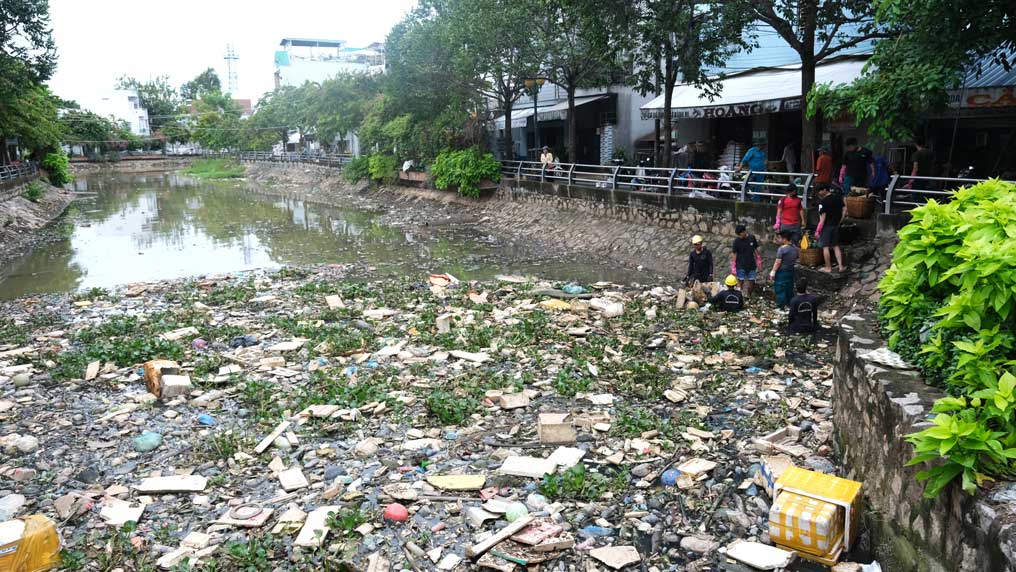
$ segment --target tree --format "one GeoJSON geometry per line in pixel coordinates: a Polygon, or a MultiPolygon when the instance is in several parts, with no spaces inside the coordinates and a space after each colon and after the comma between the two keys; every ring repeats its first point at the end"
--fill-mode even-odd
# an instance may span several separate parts
{"type": "Polygon", "coordinates": [[[10,101],[51,77],[56,65],[56,50],[49,25],[49,13],[48,0],[1,0],[0,5],[0,98],[10,101]]]}
{"type": "Polygon", "coordinates": [[[180,98],[176,90],[169,84],[168,77],[163,75],[146,82],[142,82],[130,76],[124,76],[119,79],[117,85],[118,89],[136,89],[141,104],[147,111],[149,115],[149,124],[153,133],[163,130],[164,126],[175,118],[180,112],[180,98]]]}
{"type": "Polygon", "coordinates": [[[619,49],[619,30],[615,25],[621,21],[622,12],[616,8],[618,4],[590,2],[583,0],[541,0],[539,13],[544,17],[538,29],[542,49],[546,55],[544,72],[552,82],[565,89],[568,101],[568,157],[570,161],[578,161],[577,125],[575,95],[578,89],[609,84],[616,67],[614,63],[619,49]]]}
{"type": "Polygon", "coordinates": [[[511,119],[514,105],[524,92],[526,79],[535,78],[539,73],[544,57],[534,32],[538,23],[539,5],[537,0],[428,0],[423,6],[422,14],[440,19],[443,23],[441,30],[444,40],[461,47],[455,57],[454,79],[466,87],[474,90],[479,94],[492,100],[503,113],[505,122],[504,153],[512,159],[514,150],[511,126],[511,119]]]}
{"type": "Polygon", "coordinates": [[[743,38],[742,32],[747,22],[747,13],[740,4],[732,2],[699,3],[693,0],[636,0],[631,3],[628,18],[632,43],[629,47],[629,65],[635,70],[629,81],[641,94],[663,91],[664,101],[663,117],[664,149],[663,167],[671,166],[672,126],[672,97],[679,75],[684,83],[693,84],[714,95],[719,87],[718,78],[709,75],[710,68],[720,67],[739,47],[749,47],[743,38]]]}
{"type": "Polygon", "coordinates": [[[180,96],[185,100],[192,101],[197,100],[206,94],[217,93],[221,93],[221,82],[217,74],[213,68],[209,67],[193,79],[183,84],[180,89],[180,96]]]}
{"type": "MultiPolygon", "coordinates": [[[[57,117],[58,106],[61,100],[51,94],[45,85],[34,85],[14,99],[0,98],[0,142],[8,137],[18,137],[19,146],[33,150],[35,157],[39,158],[59,144],[62,134],[62,129],[57,117]]],[[[0,159],[4,164],[9,161],[6,144],[0,147],[0,159]]]]}
{"type": "Polygon", "coordinates": [[[364,119],[366,112],[365,105],[380,89],[380,81],[374,76],[363,74],[343,74],[321,83],[320,94],[314,105],[315,127],[316,135],[322,143],[329,143],[338,138],[345,138],[357,129],[364,119]]]}
{"type": "Polygon", "coordinates": [[[946,108],[948,89],[962,89],[963,75],[976,69],[983,57],[990,56],[1008,70],[1016,63],[1016,4],[1007,0],[964,1],[946,0],[929,0],[921,2],[904,2],[900,0],[881,0],[876,3],[876,24],[888,32],[886,38],[877,42],[865,74],[851,85],[835,89],[829,86],[820,86],[809,100],[809,113],[838,113],[850,111],[858,124],[867,123],[869,133],[887,140],[910,138],[925,115],[946,108]]]}
{"type": "Polygon", "coordinates": [[[198,142],[207,149],[214,150],[233,149],[238,148],[241,138],[242,123],[240,119],[241,109],[228,95],[217,92],[206,92],[195,102],[196,124],[191,128],[192,138],[198,142]]]}
{"type": "Polygon", "coordinates": [[[129,139],[129,126],[124,127],[111,119],[97,115],[92,112],[72,109],[65,110],[59,119],[63,135],[63,142],[73,145],[80,145],[87,156],[95,152],[103,152],[113,147],[124,146],[129,139]]]}
{"type": "MultiPolygon", "coordinates": [[[[801,97],[808,97],[815,83],[816,65],[848,49],[884,35],[883,29],[874,23],[874,3],[870,0],[740,0],[753,17],[773,28],[780,37],[798,54],[801,64],[801,97]]],[[[819,116],[812,114],[802,113],[801,169],[813,169],[815,148],[819,142],[819,116]]]]}

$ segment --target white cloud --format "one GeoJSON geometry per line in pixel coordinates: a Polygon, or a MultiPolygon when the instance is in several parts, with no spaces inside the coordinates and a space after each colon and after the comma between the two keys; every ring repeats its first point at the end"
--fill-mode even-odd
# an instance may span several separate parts
{"type": "Polygon", "coordinates": [[[50,0],[51,22],[59,56],[58,69],[49,83],[56,95],[77,101],[86,107],[114,86],[117,78],[125,74],[144,79],[166,74],[176,87],[209,67],[214,67],[226,88],[226,63],[223,59],[227,43],[232,43],[238,55],[238,97],[256,99],[273,88],[274,54],[282,37],[302,37],[345,40],[352,46],[363,46],[384,39],[390,29],[416,4],[416,0],[286,0],[282,2],[225,0],[177,0],[161,3],[126,0],[50,0]]]}

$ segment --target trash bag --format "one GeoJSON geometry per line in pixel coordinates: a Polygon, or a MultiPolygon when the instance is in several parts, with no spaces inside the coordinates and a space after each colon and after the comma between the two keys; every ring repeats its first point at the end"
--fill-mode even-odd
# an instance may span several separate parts
{"type": "Polygon", "coordinates": [[[60,541],[54,522],[43,515],[33,515],[0,524],[0,570],[15,572],[38,572],[54,569],[60,565],[60,541]]]}
{"type": "Polygon", "coordinates": [[[800,243],[800,249],[802,250],[806,250],[810,247],[810,243],[808,239],[807,234],[803,234],[800,243]]]}

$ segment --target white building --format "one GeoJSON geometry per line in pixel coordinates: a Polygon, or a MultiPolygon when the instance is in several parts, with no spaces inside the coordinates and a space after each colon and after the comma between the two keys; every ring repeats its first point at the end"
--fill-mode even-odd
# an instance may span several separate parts
{"type": "Polygon", "coordinates": [[[379,42],[363,48],[348,47],[345,41],[339,40],[308,39],[300,38],[285,38],[280,41],[281,50],[275,52],[275,86],[299,86],[308,81],[321,82],[343,73],[384,73],[384,47],[379,42]]]}
{"type": "Polygon", "coordinates": [[[141,104],[137,91],[133,89],[114,89],[102,95],[97,99],[87,104],[87,109],[100,116],[110,116],[118,120],[128,121],[132,134],[140,136],[147,136],[151,133],[150,129],[148,112],[141,104]]]}

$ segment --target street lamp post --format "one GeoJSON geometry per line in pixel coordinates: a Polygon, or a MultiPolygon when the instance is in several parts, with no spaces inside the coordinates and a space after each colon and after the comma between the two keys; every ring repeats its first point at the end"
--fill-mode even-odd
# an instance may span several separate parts
{"type": "Polygon", "coordinates": [[[545,82],[544,78],[536,77],[538,78],[525,79],[524,84],[526,88],[532,90],[533,108],[534,136],[535,147],[538,154],[541,148],[540,141],[540,136],[538,128],[538,113],[537,111],[539,90],[545,82]]]}

